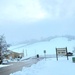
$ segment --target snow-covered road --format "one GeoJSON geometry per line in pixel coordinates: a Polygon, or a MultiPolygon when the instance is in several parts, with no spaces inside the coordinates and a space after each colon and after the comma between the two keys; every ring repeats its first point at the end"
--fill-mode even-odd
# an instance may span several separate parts
{"type": "Polygon", "coordinates": [[[35,64],[40,60],[34,59],[28,59],[28,60],[17,62],[10,63],[12,64],[12,65],[5,67],[0,68],[0,75],[10,75],[8,74],[13,73],[17,71],[22,70],[23,67],[29,67],[33,64],[35,64]]]}

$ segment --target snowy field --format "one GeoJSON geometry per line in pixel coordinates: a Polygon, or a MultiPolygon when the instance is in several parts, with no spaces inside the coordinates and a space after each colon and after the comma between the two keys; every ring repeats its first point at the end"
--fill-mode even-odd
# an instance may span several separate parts
{"type": "Polygon", "coordinates": [[[59,59],[57,62],[56,58],[49,58],[45,60],[45,59],[41,61],[40,61],[36,64],[35,64],[28,68],[29,67],[23,67],[22,71],[19,71],[12,74],[12,73],[9,75],[75,75],[75,63],[72,62],[72,58],[70,56],[68,61],[66,58],[67,57],[62,57],[60,58],[59,59]]]}
{"type": "Polygon", "coordinates": [[[74,50],[75,44],[75,40],[73,40],[69,41],[67,38],[63,37],[59,37],[55,38],[49,41],[40,42],[29,45],[25,46],[27,45],[23,44],[15,46],[12,46],[8,49],[14,51],[15,52],[19,52],[20,53],[24,51],[24,56],[26,57],[27,56],[31,57],[29,56],[35,56],[36,54],[43,55],[44,55],[44,52],[42,51],[46,50],[46,53],[47,55],[52,54],[56,54],[56,53],[55,49],[58,48],[62,48],[67,47],[68,51],[72,52],[74,50]]]}

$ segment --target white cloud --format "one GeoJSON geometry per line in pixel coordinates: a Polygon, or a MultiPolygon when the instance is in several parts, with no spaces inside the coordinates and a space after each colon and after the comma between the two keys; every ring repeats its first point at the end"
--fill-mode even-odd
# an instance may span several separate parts
{"type": "Polygon", "coordinates": [[[41,0],[41,3],[43,7],[44,7],[48,14],[50,19],[55,19],[68,18],[72,17],[75,13],[75,0],[41,0]]]}
{"type": "Polygon", "coordinates": [[[10,20],[14,21],[25,20],[23,21],[32,20],[37,20],[45,18],[47,14],[44,10],[43,8],[42,10],[41,4],[40,6],[39,0],[12,0],[14,1],[7,0],[5,3],[3,2],[2,1],[3,5],[1,5],[0,10],[1,11],[0,14],[1,18],[0,16],[0,20],[9,20],[10,22],[10,20]]]}
{"type": "Polygon", "coordinates": [[[14,22],[18,21],[17,22],[21,21],[23,22],[26,21],[24,22],[31,21],[35,21],[43,19],[48,18],[51,20],[64,18],[68,18],[72,17],[75,13],[75,1],[73,0],[3,0],[1,1],[0,2],[0,22],[3,21],[1,22],[8,21],[16,21],[14,22]]]}

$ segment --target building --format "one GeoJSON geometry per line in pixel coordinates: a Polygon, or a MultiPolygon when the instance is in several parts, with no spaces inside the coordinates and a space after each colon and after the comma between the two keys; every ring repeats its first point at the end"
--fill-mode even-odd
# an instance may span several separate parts
{"type": "Polygon", "coordinates": [[[11,51],[9,50],[5,50],[7,51],[4,51],[2,55],[3,55],[3,57],[8,59],[12,58],[12,59],[16,58],[20,58],[24,57],[24,53],[20,53],[11,51]]]}

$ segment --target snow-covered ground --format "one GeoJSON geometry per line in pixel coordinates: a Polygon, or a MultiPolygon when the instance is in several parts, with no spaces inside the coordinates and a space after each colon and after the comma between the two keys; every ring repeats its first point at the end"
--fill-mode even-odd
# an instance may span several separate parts
{"type": "Polygon", "coordinates": [[[36,64],[35,64],[28,68],[29,67],[25,68],[27,67],[23,67],[22,71],[14,72],[16,73],[12,73],[9,75],[75,75],[75,63],[72,62],[72,58],[70,56],[68,61],[66,58],[67,57],[60,57],[58,61],[57,62],[56,58],[49,58],[45,60],[45,59],[41,61],[40,61],[36,64]]]}
{"type": "Polygon", "coordinates": [[[44,55],[44,50],[46,50],[46,53],[47,55],[52,54],[56,54],[55,48],[56,49],[58,46],[59,48],[66,47],[67,47],[68,51],[72,52],[74,49],[73,49],[75,46],[75,40],[73,40],[69,41],[67,38],[63,37],[59,37],[55,38],[49,41],[40,42],[29,45],[27,45],[27,46],[23,44],[16,46],[12,46],[8,49],[16,52],[23,52],[24,49],[24,54],[25,58],[27,56],[35,56],[36,54],[43,55],[44,55]]]}
{"type": "MultiPolygon", "coordinates": [[[[75,73],[75,63],[72,62],[72,58],[70,57],[68,61],[67,58],[62,57],[61,59],[60,57],[58,62],[56,59],[57,58],[50,58],[45,60],[47,61],[43,60],[41,61],[36,64],[32,65],[30,68],[26,67],[28,68],[25,67],[21,70],[23,71],[19,71],[12,74],[12,73],[9,75],[75,75],[74,71],[75,73]]],[[[59,48],[67,47],[68,51],[68,52],[72,52],[74,50],[75,44],[75,40],[70,40],[70,42],[67,38],[63,37],[59,37],[55,38],[49,41],[40,42],[36,43],[26,46],[25,47],[23,43],[23,47],[21,43],[21,47],[16,48],[16,45],[14,49],[12,48],[14,47],[10,47],[9,50],[12,50],[18,52],[22,52],[24,49],[24,55],[25,57],[23,59],[33,56],[37,55],[35,54],[44,55],[44,50],[46,50],[46,54],[49,55],[55,55],[56,54],[56,50],[54,49],[59,48]]]]}

